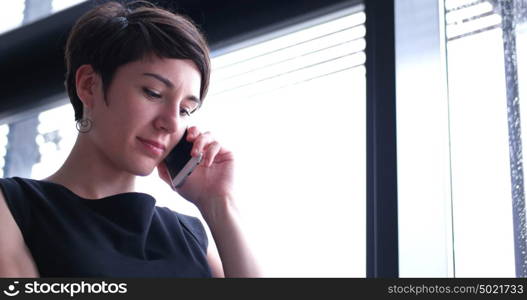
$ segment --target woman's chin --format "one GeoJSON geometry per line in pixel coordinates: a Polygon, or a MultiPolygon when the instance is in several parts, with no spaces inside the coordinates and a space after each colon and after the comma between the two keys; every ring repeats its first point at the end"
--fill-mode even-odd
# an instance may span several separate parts
{"type": "Polygon", "coordinates": [[[140,166],[136,165],[131,167],[130,173],[132,173],[136,175],[136,176],[140,176],[145,177],[143,176],[148,176],[155,170],[156,166],[148,165],[144,165],[140,166]]]}
{"type": "Polygon", "coordinates": [[[141,176],[148,176],[152,174],[153,170],[154,169],[150,169],[148,170],[142,171],[137,173],[136,175],[141,176]]]}

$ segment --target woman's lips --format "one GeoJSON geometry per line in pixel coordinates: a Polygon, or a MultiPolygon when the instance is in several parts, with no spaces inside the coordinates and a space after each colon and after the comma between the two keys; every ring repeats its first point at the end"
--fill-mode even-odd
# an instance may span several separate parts
{"type": "Polygon", "coordinates": [[[152,154],[156,156],[159,156],[163,154],[166,148],[165,146],[157,142],[137,137],[137,138],[147,151],[152,154]]]}

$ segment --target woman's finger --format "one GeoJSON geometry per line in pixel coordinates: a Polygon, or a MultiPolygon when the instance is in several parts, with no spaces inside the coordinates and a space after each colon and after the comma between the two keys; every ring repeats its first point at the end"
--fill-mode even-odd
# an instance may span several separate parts
{"type": "Polygon", "coordinates": [[[202,133],[194,140],[192,150],[192,156],[197,156],[199,152],[203,153],[206,146],[212,142],[214,141],[210,132],[205,132],[203,133],[202,133]]]}
{"type": "Polygon", "coordinates": [[[210,167],[214,161],[214,160],[216,156],[219,152],[221,148],[221,147],[220,143],[216,141],[213,141],[207,145],[204,155],[203,159],[205,167],[210,167]]]}
{"type": "Polygon", "coordinates": [[[192,142],[198,137],[199,137],[200,133],[199,129],[195,126],[192,126],[187,129],[187,141],[192,142]]]}

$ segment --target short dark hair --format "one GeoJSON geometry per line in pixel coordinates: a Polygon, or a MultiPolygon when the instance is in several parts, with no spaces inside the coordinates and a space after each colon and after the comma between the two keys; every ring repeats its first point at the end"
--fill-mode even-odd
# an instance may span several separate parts
{"type": "Polygon", "coordinates": [[[79,18],[73,27],[67,40],[65,51],[66,75],[65,86],[75,112],[75,120],[81,119],[83,115],[83,105],[78,96],[76,90],[75,76],[78,68],[85,64],[91,65],[96,73],[101,76],[103,91],[105,96],[118,66],[145,58],[152,54],[162,58],[189,59],[195,63],[201,75],[200,98],[202,102],[206,95],[210,79],[210,53],[205,38],[194,23],[189,19],[183,16],[158,7],[147,1],[137,1],[126,4],[112,1],[95,7],[79,18]]]}

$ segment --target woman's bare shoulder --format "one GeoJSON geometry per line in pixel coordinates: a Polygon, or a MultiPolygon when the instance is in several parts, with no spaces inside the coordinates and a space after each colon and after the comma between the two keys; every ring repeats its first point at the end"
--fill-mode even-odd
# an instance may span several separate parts
{"type": "Polygon", "coordinates": [[[38,271],[30,252],[26,245],[20,229],[14,219],[6,203],[5,198],[2,192],[0,192],[0,277],[38,277],[38,271]]]}

